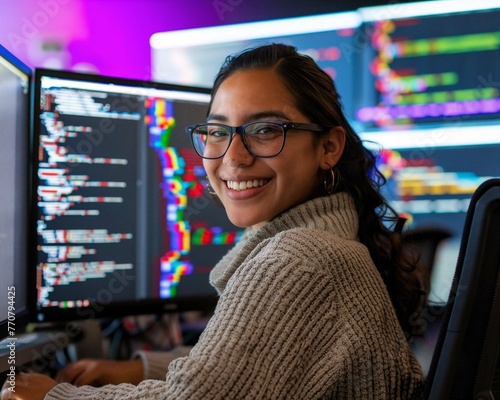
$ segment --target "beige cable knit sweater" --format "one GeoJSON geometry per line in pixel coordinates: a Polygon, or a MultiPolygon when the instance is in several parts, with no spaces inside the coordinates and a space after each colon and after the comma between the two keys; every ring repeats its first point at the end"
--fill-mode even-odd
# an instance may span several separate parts
{"type": "Polygon", "coordinates": [[[211,280],[221,296],[213,317],[188,357],[172,361],[165,381],[147,380],[137,386],[127,385],[76,388],[68,384],[57,385],[45,399],[49,400],[72,399],[190,399],[273,399],[299,400],[320,399],[422,399],[422,377],[420,368],[407,345],[384,285],[365,247],[356,241],[358,221],[352,199],[345,193],[315,199],[286,212],[254,233],[249,234],[220,261],[211,274],[211,280]]]}

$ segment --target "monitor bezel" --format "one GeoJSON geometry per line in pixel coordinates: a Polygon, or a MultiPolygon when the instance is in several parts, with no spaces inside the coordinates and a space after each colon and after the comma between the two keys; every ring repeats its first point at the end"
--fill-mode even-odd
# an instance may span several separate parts
{"type": "MultiPolygon", "coordinates": [[[[15,317],[9,319],[9,314],[4,317],[0,322],[0,340],[12,335],[12,333],[18,334],[23,332],[31,320],[32,314],[29,289],[30,289],[29,279],[30,251],[30,226],[31,216],[28,209],[28,215],[25,227],[25,238],[27,255],[24,275],[27,285],[24,289],[25,303],[23,309],[18,309],[16,304],[13,304],[15,317]]],[[[28,120],[26,135],[26,153],[28,157],[27,162],[27,171],[26,182],[28,186],[26,194],[25,203],[30,210],[31,198],[31,170],[32,166],[30,153],[31,149],[30,139],[31,123],[30,119],[31,113],[31,102],[32,96],[30,83],[27,88],[28,92],[28,103],[29,105],[25,111],[25,116],[28,120]]],[[[29,67],[6,48],[0,44],[0,57],[21,74],[23,74],[28,82],[32,81],[33,72],[29,67]]],[[[19,291],[15,290],[17,297],[19,291]]],[[[16,287],[20,282],[15,282],[16,287]]],[[[8,299],[2,299],[2,301],[8,301],[8,299]]]]}

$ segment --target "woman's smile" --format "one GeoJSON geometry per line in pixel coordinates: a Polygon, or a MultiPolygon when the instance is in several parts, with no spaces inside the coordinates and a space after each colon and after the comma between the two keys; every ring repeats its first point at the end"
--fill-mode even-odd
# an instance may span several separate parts
{"type": "Polygon", "coordinates": [[[246,180],[238,181],[230,180],[226,181],[226,184],[227,188],[232,190],[239,191],[265,186],[264,185],[268,183],[268,179],[254,179],[252,180],[246,180]]]}

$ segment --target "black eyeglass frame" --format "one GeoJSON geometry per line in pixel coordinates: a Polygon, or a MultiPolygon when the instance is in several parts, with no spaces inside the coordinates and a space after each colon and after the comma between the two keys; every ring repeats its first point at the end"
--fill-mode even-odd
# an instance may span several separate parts
{"type": "Polygon", "coordinates": [[[325,129],[320,124],[308,123],[302,123],[278,121],[255,121],[236,127],[218,123],[205,123],[190,125],[185,128],[186,133],[189,134],[194,149],[199,156],[205,159],[210,159],[212,160],[222,158],[227,152],[232,142],[234,135],[238,132],[242,137],[242,141],[246,149],[253,157],[260,158],[270,158],[278,156],[282,151],[285,145],[287,132],[292,129],[316,132],[324,132],[325,129]],[[245,128],[251,125],[259,123],[268,123],[281,126],[283,133],[283,140],[279,150],[275,155],[263,156],[257,155],[252,151],[247,143],[246,138],[245,128]],[[202,126],[218,126],[226,128],[229,132],[230,135],[227,147],[223,154],[217,157],[207,157],[201,154],[196,147],[193,136],[195,129],[202,126]]]}

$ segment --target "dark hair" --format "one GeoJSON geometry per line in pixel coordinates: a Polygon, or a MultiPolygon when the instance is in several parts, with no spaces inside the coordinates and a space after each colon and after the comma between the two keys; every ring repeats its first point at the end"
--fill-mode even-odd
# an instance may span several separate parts
{"type": "Polygon", "coordinates": [[[321,69],[309,56],[298,53],[294,47],[282,44],[270,44],[247,50],[234,56],[229,56],[216,77],[212,91],[212,100],[223,81],[236,72],[253,69],[273,69],[294,96],[297,108],[313,122],[324,127],[326,133],[331,127],[342,126],[346,133],[346,145],[343,153],[335,168],[339,171],[340,180],[336,191],[347,191],[352,195],[359,217],[359,240],[368,247],[371,256],[385,283],[403,330],[408,334],[415,332],[417,327],[413,324],[426,301],[427,283],[416,263],[403,249],[400,234],[388,228],[397,224],[399,217],[380,193],[380,187],[387,182],[376,166],[377,157],[366,148],[343,114],[340,98],[332,78],[321,69]]]}

